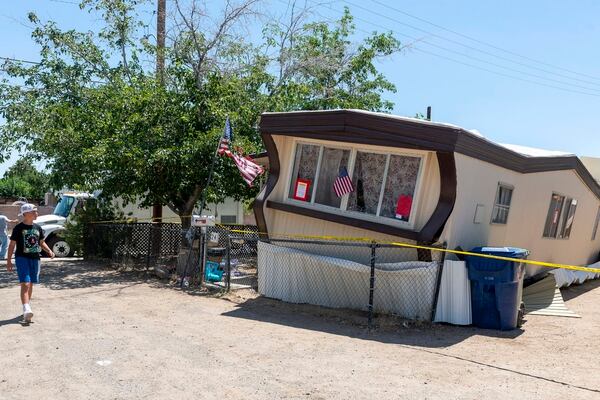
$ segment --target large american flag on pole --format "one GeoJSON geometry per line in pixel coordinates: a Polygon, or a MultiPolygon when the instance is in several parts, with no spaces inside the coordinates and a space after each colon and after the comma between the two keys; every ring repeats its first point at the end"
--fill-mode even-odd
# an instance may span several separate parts
{"type": "Polygon", "coordinates": [[[249,186],[253,186],[253,182],[258,175],[264,173],[264,169],[253,161],[251,157],[246,157],[231,150],[230,145],[232,141],[232,132],[229,117],[227,117],[225,127],[224,134],[220,141],[218,152],[219,155],[225,155],[233,159],[243,179],[249,186]]]}
{"type": "Polygon", "coordinates": [[[229,146],[233,140],[230,122],[229,118],[227,115],[225,126],[223,137],[220,140],[218,151],[218,154],[221,155],[226,154],[227,156],[231,156],[231,152],[229,146]]]}
{"type": "Polygon", "coordinates": [[[241,155],[231,151],[231,157],[234,161],[244,180],[249,186],[253,186],[253,182],[256,177],[264,172],[264,170],[262,167],[255,163],[253,159],[249,157],[244,157],[241,155]]]}
{"type": "Polygon", "coordinates": [[[339,198],[349,193],[354,191],[354,187],[352,181],[349,176],[346,167],[340,167],[338,176],[335,180],[333,186],[334,191],[339,198]]]}

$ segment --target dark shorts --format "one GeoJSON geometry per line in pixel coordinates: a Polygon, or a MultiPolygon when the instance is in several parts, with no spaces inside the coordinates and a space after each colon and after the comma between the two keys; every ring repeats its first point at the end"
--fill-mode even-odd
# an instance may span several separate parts
{"type": "Polygon", "coordinates": [[[32,259],[24,257],[15,257],[15,262],[20,283],[39,283],[40,263],[40,259],[32,259]]]}

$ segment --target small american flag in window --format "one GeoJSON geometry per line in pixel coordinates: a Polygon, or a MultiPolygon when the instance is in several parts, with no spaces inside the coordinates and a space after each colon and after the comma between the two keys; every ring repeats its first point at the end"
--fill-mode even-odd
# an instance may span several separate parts
{"type": "Polygon", "coordinates": [[[333,186],[334,191],[339,198],[349,193],[354,191],[354,187],[351,180],[345,167],[341,167],[339,170],[339,175],[335,180],[333,186]]]}

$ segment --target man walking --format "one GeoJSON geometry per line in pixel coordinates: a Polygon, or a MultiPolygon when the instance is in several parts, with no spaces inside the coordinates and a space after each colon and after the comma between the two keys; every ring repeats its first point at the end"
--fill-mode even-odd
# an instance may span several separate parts
{"type": "Polygon", "coordinates": [[[22,204],[19,216],[23,216],[23,221],[15,226],[12,232],[8,249],[7,268],[9,272],[13,270],[12,260],[11,259],[16,245],[15,261],[21,290],[20,295],[23,308],[23,316],[26,323],[32,322],[33,313],[30,304],[32,293],[33,284],[39,282],[40,262],[40,253],[42,249],[53,259],[54,254],[44,241],[44,235],[41,227],[33,222],[37,217],[37,209],[35,205],[31,204],[22,204]]]}
{"type": "Polygon", "coordinates": [[[8,223],[13,223],[19,220],[12,220],[4,215],[0,215],[0,259],[5,259],[7,251],[8,243],[8,238],[7,231],[8,223]]]}

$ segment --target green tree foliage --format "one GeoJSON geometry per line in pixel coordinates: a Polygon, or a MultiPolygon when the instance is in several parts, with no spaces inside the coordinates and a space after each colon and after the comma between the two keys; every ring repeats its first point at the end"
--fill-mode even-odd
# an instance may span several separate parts
{"type": "Polygon", "coordinates": [[[29,159],[25,158],[21,158],[11,167],[6,171],[2,179],[0,179],[0,196],[7,197],[23,197],[29,200],[42,200],[45,194],[50,188],[49,179],[49,175],[36,169],[29,159]]]}
{"type": "MultiPolygon", "coordinates": [[[[78,207],[73,215],[68,218],[65,226],[66,230],[62,234],[67,242],[71,245],[74,252],[80,255],[84,255],[85,250],[84,246],[85,234],[94,234],[95,222],[100,221],[111,221],[123,219],[123,213],[115,208],[110,201],[103,199],[90,198],[85,201],[82,207],[78,207]]],[[[108,240],[107,235],[96,235],[93,240],[88,241],[91,245],[95,246],[94,253],[101,256],[108,257],[112,254],[113,250],[112,246],[116,240],[108,240]]],[[[109,239],[116,239],[112,237],[109,239]]]]}
{"type": "MultiPolygon", "coordinates": [[[[393,105],[382,98],[383,92],[396,90],[375,68],[376,59],[391,55],[400,49],[398,41],[388,34],[374,34],[356,46],[351,40],[354,28],[348,9],[335,24],[320,22],[306,23],[306,12],[293,13],[289,21],[269,23],[264,30],[264,42],[257,44],[246,39],[243,22],[254,14],[258,0],[247,0],[234,7],[228,1],[221,20],[209,19],[208,11],[192,0],[185,7],[180,0],[173,0],[175,15],[170,22],[170,40],[165,51],[166,65],[163,75],[158,79],[152,65],[157,49],[138,33],[141,27],[136,12],[143,0],[84,0],[80,7],[102,15],[105,27],[98,33],[62,30],[53,22],[42,23],[34,13],[28,17],[35,26],[32,38],[41,49],[39,66],[9,62],[3,66],[10,78],[24,81],[20,88],[5,81],[0,86],[0,114],[7,121],[0,129],[0,156],[6,156],[13,147],[47,160],[55,187],[73,187],[90,190],[100,188],[107,196],[121,196],[126,200],[141,199],[144,206],[159,203],[168,205],[186,224],[204,189],[210,164],[227,115],[232,119],[236,143],[249,153],[263,149],[256,127],[261,112],[310,109],[353,108],[388,112],[393,105]]],[[[247,187],[230,159],[219,159],[208,195],[209,201],[220,201],[229,196],[239,199],[255,197],[256,189],[247,187]]]]}

